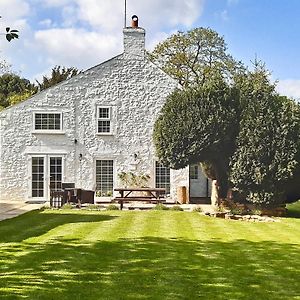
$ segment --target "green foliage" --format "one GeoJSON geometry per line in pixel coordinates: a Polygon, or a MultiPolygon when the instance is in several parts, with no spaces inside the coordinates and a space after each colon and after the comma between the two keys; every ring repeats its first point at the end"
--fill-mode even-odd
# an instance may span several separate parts
{"type": "Polygon", "coordinates": [[[169,207],[168,207],[163,204],[159,203],[157,204],[151,209],[156,210],[169,210],[169,207]]]}
{"type": "Polygon", "coordinates": [[[32,85],[28,79],[22,78],[18,75],[11,73],[7,73],[0,76],[0,106],[4,108],[23,100],[32,95],[36,92],[36,88],[33,84],[32,85]]]}
{"type": "Polygon", "coordinates": [[[89,210],[97,211],[101,210],[101,206],[96,204],[90,204],[86,206],[86,209],[89,210]]]}
{"type": "Polygon", "coordinates": [[[234,215],[242,215],[246,213],[245,210],[239,207],[233,207],[230,209],[230,213],[234,215]]]}
{"type": "Polygon", "coordinates": [[[72,204],[68,203],[64,204],[61,208],[62,209],[67,209],[65,210],[72,209],[73,208],[72,204]]]}
{"type": "Polygon", "coordinates": [[[151,175],[139,173],[141,174],[136,174],[132,172],[122,172],[118,174],[118,177],[124,187],[147,187],[149,183],[150,177],[150,176],[151,175]]]}
{"type": "Polygon", "coordinates": [[[43,77],[42,82],[37,81],[38,86],[41,91],[46,89],[61,82],[70,78],[80,73],[80,72],[77,68],[73,67],[69,67],[55,66],[52,70],[51,75],[50,77],[44,76],[43,77]]]}
{"type": "Polygon", "coordinates": [[[173,205],[175,206],[172,206],[170,210],[173,211],[183,211],[183,208],[182,207],[178,205],[173,205]]]}
{"type": "Polygon", "coordinates": [[[8,62],[4,60],[0,60],[0,75],[6,74],[7,73],[11,73],[11,66],[8,62]]]}
{"type": "Polygon", "coordinates": [[[212,176],[217,178],[221,187],[220,194],[226,194],[226,188],[228,180],[228,169],[229,159],[235,148],[235,138],[238,133],[239,109],[239,98],[236,90],[231,88],[220,79],[218,80],[208,81],[204,84],[193,89],[177,90],[169,96],[155,124],[153,137],[156,149],[156,153],[159,159],[164,165],[175,169],[179,169],[191,164],[203,162],[210,166],[212,176]]]}
{"type": "Polygon", "coordinates": [[[15,94],[11,95],[8,97],[8,101],[10,105],[14,105],[23,101],[29,98],[35,94],[36,93],[35,89],[31,90],[27,90],[19,94],[15,94]]]}
{"type": "Polygon", "coordinates": [[[268,205],[275,205],[284,202],[285,190],[286,185],[299,167],[300,157],[300,108],[298,104],[286,98],[278,96],[274,90],[274,85],[271,84],[268,77],[268,73],[262,65],[257,65],[255,71],[247,75],[240,84],[241,96],[241,100],[243,107],[240,125],[240,130],[237,140],[237,149],[234,154],[231,161],[231,173],[230,180],[235,190],[245,195],[247,200],[253,203],[268,205]]]}
{"type": "Polygon", "coordinates": [[[193,212],[203,212],[203,210],[200,206],[196,206],[198,207],[193,208],[193,212]]]}
{"type": "Polygon", "coordinates": [[[150,59],[157,64],[168,74],[177,80],[183,86],[199,85],[204,83],[211,78],[215,76],[220,76],[227,79],[233,78],[235,75],[244,69],[241,63],[234,60],[227,52],[227,47],[223,37],[219,36],[217,32],[209,28],[204,28],[200,27],[186,32],[180,32],[176,33],[157,45],[152,53],[150,53],[150,59]]]}
{"type": "Polygon", "coordinates": [[[96,190],[96,197],[112,197],[113,195],[113,191],[108,191],[96,190]]]}
{"type": "Polygon", "coordinates": [[[118,206],[113,204],[109,204],[106,208],[107,211],[112,211],[119,210],[119,207],[118,206]]]}

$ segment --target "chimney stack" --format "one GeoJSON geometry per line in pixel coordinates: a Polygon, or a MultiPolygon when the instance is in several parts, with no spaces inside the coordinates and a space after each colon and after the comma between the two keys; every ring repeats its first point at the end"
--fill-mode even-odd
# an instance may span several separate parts
{"type": "Polygon", "coordinates": [[[132,17],[131,27],[127,27],[123,29],[124,41],[124,55],[129,59],[144,59],[145,53],[145,31],[144,29],[139,27],[138,24],[138,18],[135,14],[132,17]]]}

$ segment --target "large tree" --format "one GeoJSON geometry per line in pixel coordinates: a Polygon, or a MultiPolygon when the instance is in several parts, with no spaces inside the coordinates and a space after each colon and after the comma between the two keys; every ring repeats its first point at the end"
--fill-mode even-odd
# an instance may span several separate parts
{"type": "Polygon", "coordinates": [[[56,67],[52,68],[51,75],[49,76],[43,76],[42,82],[37,81],[38,86],[40,90],[43,90],[48,88],[74,76],[80,73],[80,72],[77,68],[73,67],[69,67],[55,66],[56,67]]]}
{"type": "Polygon", "coordinates": [[[195,163],[202,162],[209,171],[209,175],[212,179],[216,179],[220,188],[220,197],[225,197],[227,192],[228,184],[229,160],[235,148],[235,138],[238,133],[239,107],[238,95],[236,90],[229,87],[220,77],[213,80],[207,80],[205,84],[192,89],[178,90],[173,93],[168,97],[154,128],[154,141],[158,158],[165,165],[175,169],[182,168],[190,164],[195,163]]]}
{"type": "Polygon", "coordinates": [[[229,187],[238,192],[240,196],[255,204],[272,206],[286,201],[286,196],[291,201],[296,200],[295,195],[300,192],[299,184],[300,164],[300,108],[298,104],[288,98],[280,96],[275,90],[275,85],[271,83],[268,72],[261,66],[257,65],[255,70],[237,78],[235,84],[231,87],[219,78],[212,78],[196,88],[179,90],[169,96],[155,124],[154,133],[154,141],[158,157],[165,165],[176,169],[184,167],[192,163],[202,162],[208,171],[210,177],[217,180],[219,187],[219,197],[225,197],[229,187]]]}
{"type": "Polygon", "coordinates": [[[227,46],[223,38],[218,33],[211,29],[201,27],[185,32],[179,32],[172,35],[164,41],[158,44],[150,55],[151,60],[157,64],[168,74],[177,80],[183,87],[202,84],[212,76],[217,75],[229,80],[238,72],[245,70],[241,63],[233,59],[231,55],[227,53],[227,46]]]}

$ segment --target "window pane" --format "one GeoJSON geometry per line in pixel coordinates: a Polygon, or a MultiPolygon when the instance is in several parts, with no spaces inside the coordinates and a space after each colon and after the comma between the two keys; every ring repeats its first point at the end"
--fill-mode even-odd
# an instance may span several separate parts
{"type": "Polygon", "coordinates": [[[110,133],[110,121],[105,121],[99,120],[98,123],[98,133],[110,133]]]}
{"type": "Polygon", "coordinates": [[[61,114],[57,113],[47,113],[39,114],[41,113],[36,113],[35,116],[35,130],[61,130],[61,114]]]}
{"type": "Polygon", "coordinates": [[[40,157],[33,157],[32,160],[32,197],[43,197],[44,195],[44,158],[40,157]]]}
{"type": "Polygon", "coordinates": [[[198,165],[191,165],[190,168],[190,179],[198,179],[198,173],[199,169],[198,165]]]}
{"type": "Polygon", "coordinates": [[[111,109],[107,108],[101,107],[99,109],[99,119],[110,119],[109,110],[111,109]]]}
{"type": "Polygon", "coordinates": [[[62,158],[60,157],[51,157],[50,160],[50,190],[53,191],[61,190],[62,186],[62,158]]]}

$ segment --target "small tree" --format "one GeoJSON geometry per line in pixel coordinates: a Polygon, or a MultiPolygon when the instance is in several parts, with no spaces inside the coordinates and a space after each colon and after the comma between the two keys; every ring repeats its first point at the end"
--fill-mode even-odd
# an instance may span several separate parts
{"type": "Polygon", "coordinates": [[[203,162],[210,171],[210,176],[217,180],[220,187],[220,196],[225,197],[227,192],[228,184],[229,159],[235,148],[235,138],[238,132],[238,113],[239,107],[238,96],[235,89],[230,88],[220,78],[211,81],[207,81],[204,85],[198,86],[197,89],[177,90],[169,96],[154,127],[154,141],[158,158],[164,165],[176,169],[182,168],[193,163],[203,162]]]}

